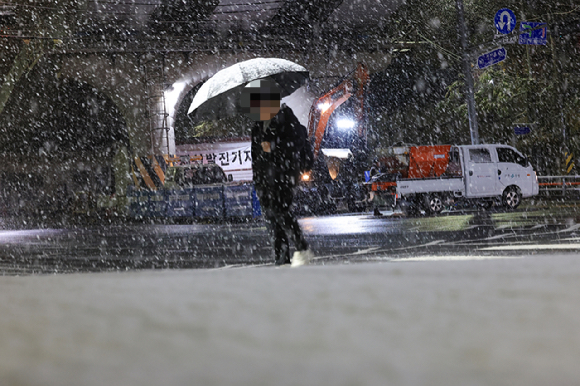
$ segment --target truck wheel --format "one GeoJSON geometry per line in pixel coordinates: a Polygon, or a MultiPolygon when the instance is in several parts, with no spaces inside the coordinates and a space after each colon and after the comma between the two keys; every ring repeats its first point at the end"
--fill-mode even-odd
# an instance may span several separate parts
{"type": "Polygon", "coordinates": [[[439,214],[443,209],[443,202],[440,196],[436,195],[431,195],[427,197],[427,212],[430,214],[439,214]]]}
{"type": "Polygon", "coordinates": [[[521,202],[521,194],[518,188],[513,186],[509,186],[511,187],[506,188],[502,196],[502,201],[504,206],[509,210],[513,210],[517,208],[521,202]]]}

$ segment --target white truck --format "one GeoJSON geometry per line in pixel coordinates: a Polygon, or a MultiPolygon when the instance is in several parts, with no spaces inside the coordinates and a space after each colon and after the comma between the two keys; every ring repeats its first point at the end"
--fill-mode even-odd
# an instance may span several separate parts
{"type": "Polygon", "coordinates": [[[371,180],[371,200],[389,198],[392,204],[398,204],[404,213],[410,214],[417,213],[423,210],[430,214],[436,214],[442,211],[446,205],[451,205],[460,201],[470,201],[487,209],[494,204],[500,204],[509,209],[516,209],[523,199],[539,194],[539,188],[537,176],[527,158],[511,146],[495,144],[482,145],[454,146],[449,145],[435,146],[406,146],[390,148],[379,160],[379,172],[371,180]]]}

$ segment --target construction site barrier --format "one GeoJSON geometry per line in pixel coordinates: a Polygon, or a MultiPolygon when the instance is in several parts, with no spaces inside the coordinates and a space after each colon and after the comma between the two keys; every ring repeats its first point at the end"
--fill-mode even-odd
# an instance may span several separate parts
{"type": "Polygon", "coordinates": [[[195,207],[195,189],[173,189],[171,190],[166,190],[166,201],[167,199],[166,216],[169,217],[191,217],[194,215],[195,207]]]}
{"type": "Polygon", "coordinates": [[[216,185],[204,185],[195,187],[195,217],[212,218],[224,218],[224,197],[223,192],[224,186],[220,184],[216,185]]]}
{"type": "Polygon", "coordinates": [[[165,216],[167,207],[167,201],[165,191],[150,191],[145,193],[149,196],[149,204],[147,212],[144,214],[150,217],[160,217],[165,216]]]}
{"type": "Polygon", "coordinates": [[[577,175],[573,176],[567,175],[569,176],[538,176],[538,181],[541,195],[548,196],[559,196],[561,197],[580,194],[580,176],[577,175]]]}
{"type": "Polygon", "coordinates": [[[129,213],[134,218],[159,218],[163,217],[178,218],[189,218],[193,217],[221,219],[226,218],[255,218],[261,216],[261,208],[253,184],[232,185],[222,184],[215,184],[211,185],[201,185],[186,189],[164,189],[154,191],[129,187],[127,194],[129,213]]]}
{"type": "Polygon", "coordinates": [[[224,207],[225,211],[224,215],[229,218],[234,217],[252,217],[254,213],[253,202],[253,186],[249,185],[239,185],[235,186],[224,186],[224,207]]]}
{"type": "Polygon", "coordinates": [[[127,200],[128,204],[129,214],[134,217],[142,217],[147,210],[149,200],[147,195],[141,195],[141,191],[133,186],[129,186],[127,192],[127,200]]]}

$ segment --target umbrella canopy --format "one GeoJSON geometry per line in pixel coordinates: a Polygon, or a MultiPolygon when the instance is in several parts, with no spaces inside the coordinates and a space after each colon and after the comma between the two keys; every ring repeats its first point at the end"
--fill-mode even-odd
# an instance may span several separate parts
{"type": "Polygon", "coordinates": [[[274,58],[257,58],[241,62],[220,71],[203,84],[195,96],[188,111],[188,115],[195,111],[195,120],[199,121],[204,120],[226,118],[240,113],[240,96],[245,85],[251,81],[268,77],[274,80],[279,86],[282,98],[291,94],[303,85],[308,78],[308,71],[303,67],[293,62],[284,59],[274,58]]]}

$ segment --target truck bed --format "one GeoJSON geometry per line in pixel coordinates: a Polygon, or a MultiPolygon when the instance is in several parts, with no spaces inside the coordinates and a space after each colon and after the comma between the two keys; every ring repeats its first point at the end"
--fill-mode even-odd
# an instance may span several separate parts
{"type": "Polygon", "coordinates": [[[409,194],[443,192],[460,192],[463,196],[465,188],[463,177],[436,177],[434,178],[410,179],[401,179],[397,181],[397,192],[403,195],[409,194]]]}

